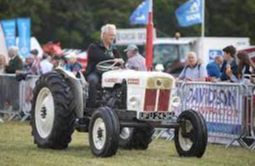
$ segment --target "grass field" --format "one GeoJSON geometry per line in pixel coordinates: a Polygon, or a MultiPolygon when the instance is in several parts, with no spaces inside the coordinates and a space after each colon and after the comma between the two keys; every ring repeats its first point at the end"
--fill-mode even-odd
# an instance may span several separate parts
{"type": "Polygon", "coordinates": [[[164,166],[168,165],[183,166],[192,165],[197,166],[204,165],[208,166],[213,165],[218,165],[255,166],[255,151],[251,151],[237,147],[233,147],[226,149],[220,145],[209,145],[203,158],[202,159],[192,158],[179,158],[175,150],[174,144],[172,141],[156,140],[152,142],[148,150],[144,151],[130,150],[132,151],[119,149],[115,156],[108,158],[96,158],[91,154],[88,141],[87,134],[75,132],[73,136],[73,140],[68,149],[59,151],[60,150],[53,150],[39,149],[33,144],[33,140],[31,136],[31,129],[28,123],[12,122],[10,123],[0,123],[0,166],[31,166],[39,166],[43,165],[52,166],[54,165],[59,166],[103,166],[123,166],[127,165],[134,166],[164,166]]]}

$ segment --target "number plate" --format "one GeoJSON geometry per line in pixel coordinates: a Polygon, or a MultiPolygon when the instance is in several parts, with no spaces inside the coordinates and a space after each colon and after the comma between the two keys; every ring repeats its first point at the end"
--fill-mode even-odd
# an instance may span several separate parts
{"type": "Polygon", "coordinates": [[[140,112],[139,115],[138,119],[143,120],[159,121],[172,120],[175,114],[173,113],[175,112],[140,112]]]}

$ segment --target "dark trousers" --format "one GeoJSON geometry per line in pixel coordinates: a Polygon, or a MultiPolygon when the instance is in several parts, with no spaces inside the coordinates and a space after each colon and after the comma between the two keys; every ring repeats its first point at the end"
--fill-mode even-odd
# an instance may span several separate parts
{"type": "Polygon", "coordinates": [[[89,96],[88,103],[87,103],[89,107],[91,107],[95,108],[96,106],[97,93],[97,89],[100,79],[101,78],[99,74],[92,72],[94,73],[90,73],[87,77],[87,80],[89,84],[89,96]]]}

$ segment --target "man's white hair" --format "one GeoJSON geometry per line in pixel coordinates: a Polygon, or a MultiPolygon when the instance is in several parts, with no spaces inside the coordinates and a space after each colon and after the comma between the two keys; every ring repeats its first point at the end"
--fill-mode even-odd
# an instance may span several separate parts
{"type": "Polygon", "coordinates": [[[102,26],[101,29],[101,39],[103,39],[103,34],[107,32],[111,29],[115,31],[116,31],[116,26],[113,24],[106,24],[102,26]]]}

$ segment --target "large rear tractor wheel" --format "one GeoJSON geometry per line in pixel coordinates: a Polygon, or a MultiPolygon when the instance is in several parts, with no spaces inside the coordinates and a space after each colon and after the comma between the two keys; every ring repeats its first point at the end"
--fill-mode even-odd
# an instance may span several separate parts
{"type": "Polygon", "coordinates": [[[118,118],[111,108],[107,107],[101,107],[95,111],[92,115],[89,126],[89,141],[91,150],[94,155],[100,157],[108,157],[113,155],[117,152],[119,140],[119,136],[120,126],[118,118]]]}
{"type": "Polygon", "coordinates": [[[149,145],[150,144],[152,140],[152,136],[154,132],[154,128],[150,127],[138,128],[140,127],[134,128],[123,127],[120,133],[120,139],[119,146],[125,149],[133,149],[144,150],[148,149],[149,145]]]}
{"type": "Polygon", "coordinates": [[[148,149],[149,145],[152,141],[152,136],[154,133],[154,128],[150,127],[146,127],[144,128],[135,128],[133,135],[133,148],[135,149],[144,150],[148,149]]]}
{"type": "Polygon", "coordinates": [[[206,124],[204,119],[200,113],[193,110],[188,110],[181,113],[177,121],[180,125],[179,127],[175,129],[175,146],[178,153],[181,156],[188,157],[186,156],[194,157],[198,157],[198,158],[202,157],[206,149],[207,143],[207,136],[208,138],[206,124]]]}
{"type": "Polygon", "coordinates": [[[133,143],[133,138],[134,128],[126,127],[122,127],[124,128],[121,128],[119,136],[119,147],[123,148],[124,149],[131,149],[133,148],[132,141],[133,143]]]}
{"type": "Polygon", "coordinates": [[[43,148],[62,149],[66,148],[71,140],[71,136],[74,130],[75,115],[74,110],[74,105],[72,101],[73,97],[70,87],[62,75],[56,72],[52,72],[42,75],[37,82],[34,91],[32,105],[31,118],[32,134],[34,138],[34,142],[38,147],[43,148]]]}

